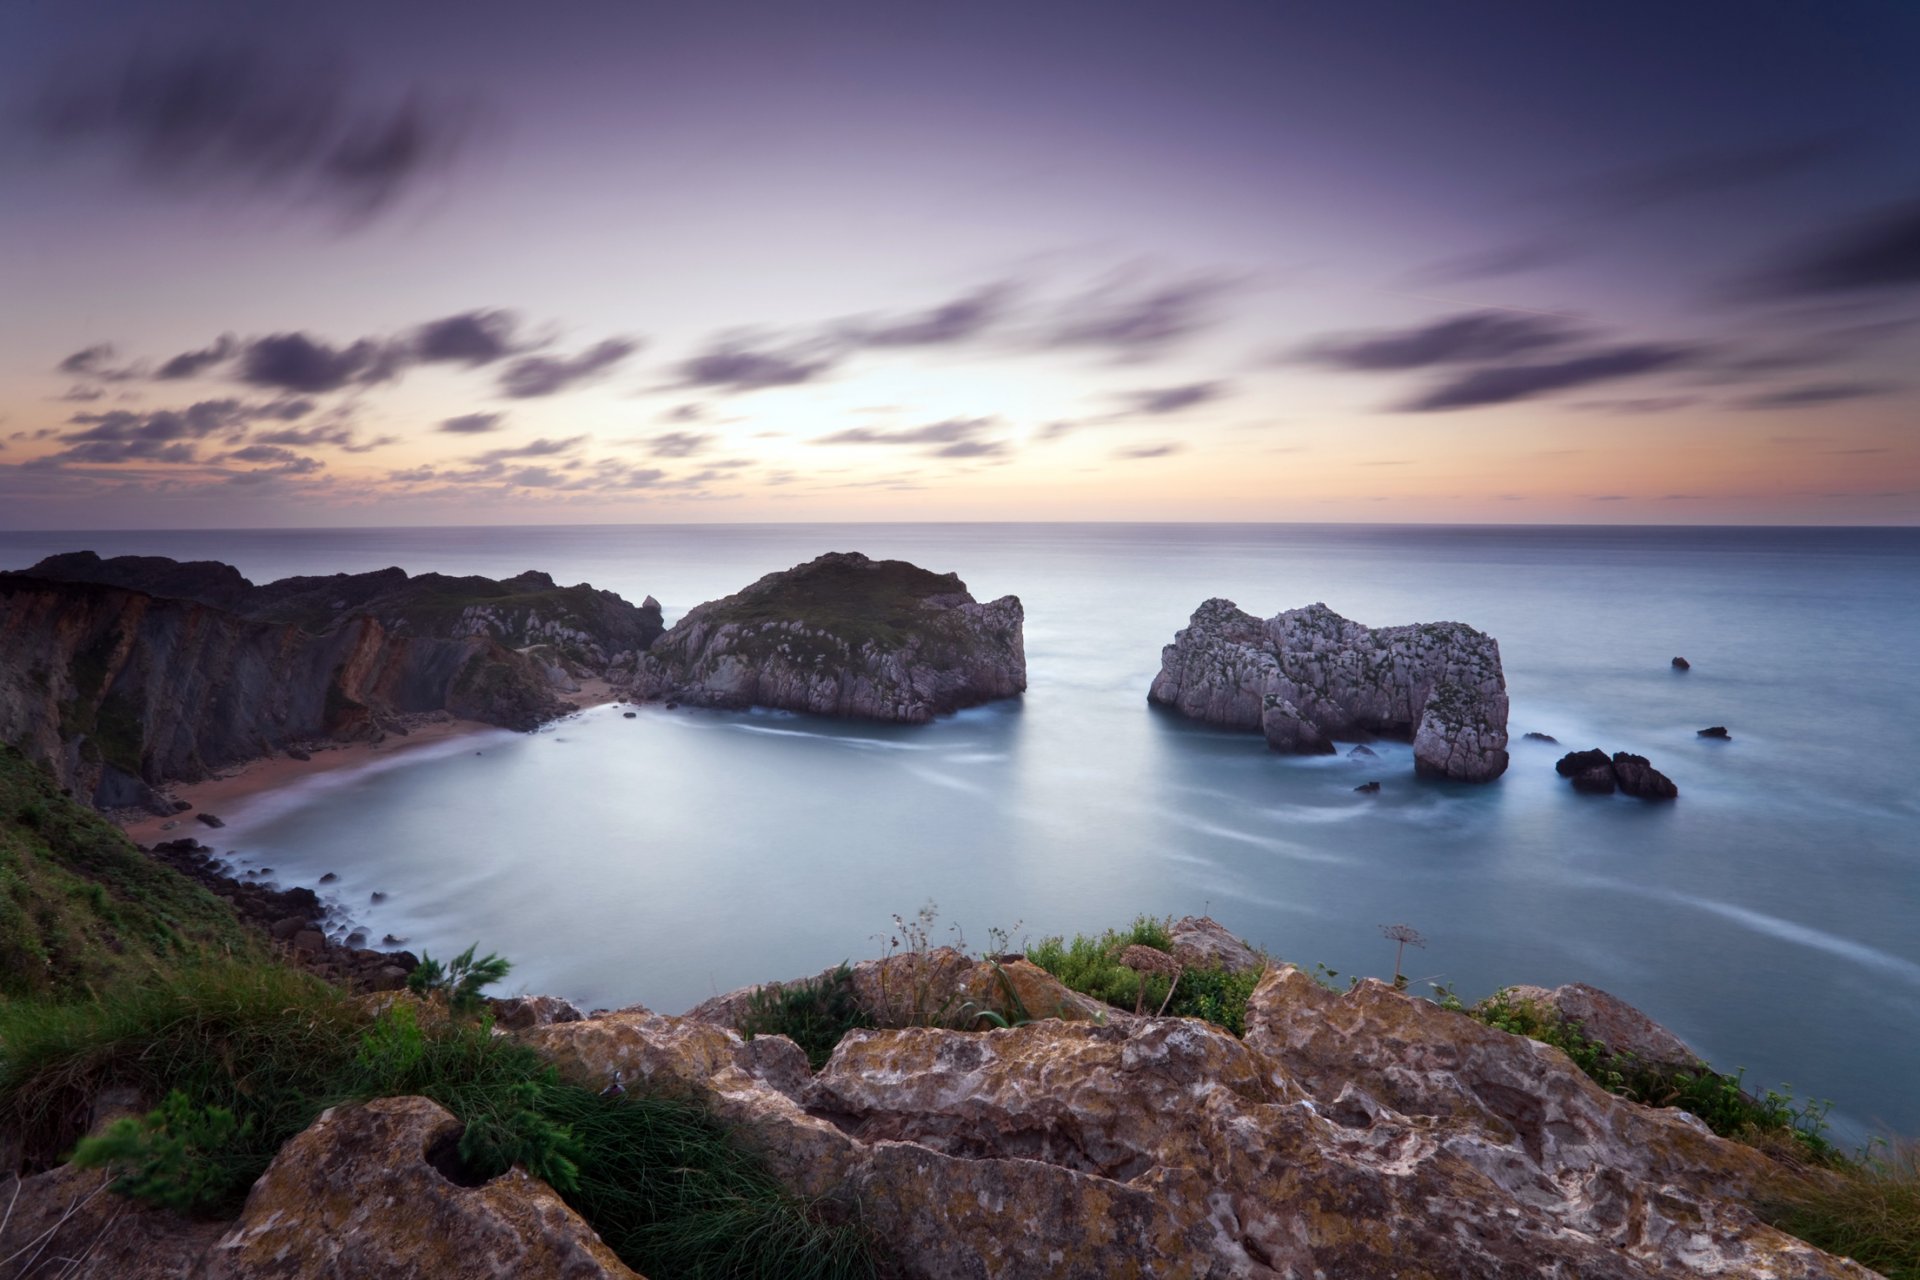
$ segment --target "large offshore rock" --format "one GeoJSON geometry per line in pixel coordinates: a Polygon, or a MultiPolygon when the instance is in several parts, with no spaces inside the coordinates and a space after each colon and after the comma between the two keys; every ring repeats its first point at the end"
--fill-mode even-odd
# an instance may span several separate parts
{"type": "Polygon", "coordinates": [[[202,1275],[208,1280],[266,1280],[270,1277],[378,1277],[396,1280],[496,1280],[534,1276],[571,1280],[635,1280],[636,1276],[551,1188],[517,1168],[480,1185],[465,1185],[443,1173],[461,1126],[447,1110],[425,1098],[392,1098],[330,1110],[286,1145],[254,1186],[241,1217],[209,1253],[202,1275]]]}
{"type": "Polygon", "coordinates": [[[1481,783],[1498,777],[1507,767],[1508,698],[1496,640],[1464,624],[1447,622],[1369,629],[1318,603],[1261,620],[1216,597],[1203,603],[1162,654],[1162,668],[1150,687],[1149,700],[1208,723],[1263,732],[1272,749],[1297,753],[1333,753],[1333,740],[1382,736],[1411,741],[1419,774],[1481,783]]]}
{"type": "Polygon", "coordinates": [[[1167,1276],[1591,1277],[1595,1280],[1680,1280],[1685,1277],[1859,1278],[1871,1274],[1759,1223],[1743,1205],[1777,1174],[1759,1152],[1709,1135],[1695,1120],[1620,1100],[1595,1086],[1560,1052],[1373,983],[1336,995],[1289,968],[1267,972],[1252,1002],[1245,1041],[1195,1019],[1127,1018],[1106,1024],[1048,1019],[982,1034],[927,1027],[849,1032],[820,1073],[808,1078],[800,1051],[777,1036],[746,1043],[721,1026],[639,1013],[550,1026],[525,1034],[569,1078],[591,1086],[642,1079],[705,1099],[797,1195],[853,1201],[902,1274],[910,1277],[1167,1276]]]}
{"type": "Polygon", "coordinates": [[[636,696],[724,708],[764,707],[863,719],[918,723],[961,708],[1022,693],[1026,686],[1022,605],[1016,596],[977,603],[955,574],[938,575],[902,561],[874,561],[859,553],[830,553],[793,569],[768,575],[737,594],[696,607],[640,657],[631,685],[636,696]]]}
{"type": "Polygon", "coordinates": [[[557,696],[547,654],[599,655],[649,641],[659,630],[659,614],[585,587],[558,589],[544,574],[528,573],[505,583],[424,575],[410,579],[401,571],[296,579],[255,587],[226,564],[78,554],[51,557],[26,573],[0,573],[0,739],[16,744],[101,808],[152,804],[155,784],[203,779],[213,771],[315,739],[375,737],[410,714],[438,712],[524,730],[573,709],[557,696]]]}

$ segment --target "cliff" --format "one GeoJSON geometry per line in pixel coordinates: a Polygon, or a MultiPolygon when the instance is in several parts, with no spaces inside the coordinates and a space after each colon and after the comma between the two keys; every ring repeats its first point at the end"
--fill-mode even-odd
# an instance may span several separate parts
{"type": "Polygon", "coordinates": [[[1379,736],[1411,741],[1420,775],[1476,782],[1491,781],[1506,770],[1508,701],[1497,641],[1466,625],[1449,622],[1369,629],[1319,604],[1286,611],[1264,621],[1242,611],[1232,601],[1216,598],[1205,601],[1162,654],[1162,668],[1150,687],[1149,700],[1210,724],[1263,732],[1271,749],[1296,753],[1333,753],[1333,739],[1362,740],[1379,736]]]}
{"type": "Polygon", "coordinates": [[[19,746],[72,789],[102,808],[154,804],[153,785],[204,778],[213,770],[313,740],[378,736],[412,713],[439,712],[523,730],[572,709],[556,695],[557,671],[550,654],[599,671],[658,634],[658,606],[636,608],[591,587],[557,588],[544,574],[525,574],[506,583],[425,575],[410,580],[402,571],[292,579],[255,588],[229,566],[132,557],[106,561],[83,553],[51,558],[28,572],[0,574],[0,740],[19,746]]]}
{"type": "Polygon", "coordinates": [[[967,706],[1020,694],[1026,687],[1022,603],[1012,595],[987,603],[976,602],[956,575],[933,573],[902,561],[875,561],[858,553],[830,553],[793,569],[768,575],[737,594],[695,607],[641,657],[631,686],[635,696],[724,708],[764,707],[844,717],[918,724],[967,706]]]}

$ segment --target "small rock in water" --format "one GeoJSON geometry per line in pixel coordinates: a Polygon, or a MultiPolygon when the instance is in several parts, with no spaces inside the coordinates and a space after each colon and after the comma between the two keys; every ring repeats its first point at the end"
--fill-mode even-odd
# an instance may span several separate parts
{"type": "Polygon", "coordinates": [[[1353,790],[1359,793],[1372,794],[1380,792],[1381,788],[1381,783],[1376,780],[1367,782],[1355,787],[1353,790]]]}
{"type": "Polygon", "coordinates": [[[665,709],[670,710],[678,709],[680,705],[677,701],[670,700],[665,703],[665,709]]]}
{"type": "Polygon", "coordinates": [[[382,938],[382,945],[387,946],[398,946],[404,944],[408,939],[388,933],[382,938]]]}
{"type": "Polygon", "coordinates": [[[322,875],[317,882],[323,885],[336,882],[339,878],[336,873],[329,872],[322,875]]]}
{"type": "Polygon", "coordinates": [[[214,814],[206,812],[200,812],[196,814],[197,820],[208,827],[215,828],[225,827],[224,821],[214,814]]]}
{"type": "Polygon", "coordinates": [[[1523,735],[1524,740],[1537,741],[1552,744],[1558,744],[1558,739],[1551,735],[1538,732],[1528,732],[1523,735]]]}
{"type": "Polygon", "coordinates": [[[632,711],[623,712],[623,718],[630,719],[634,719],[637,717],[637,713],[632,711]]]}
{"type": "Polygon", "coordinates": [[[1726,726],[1712,726],[1697,731],[1697,737],[1724,740],[1730,739],[1730,734],[1726,726]]]}
{"type": "Polygon", "coordinates": [[[1354,747],[1347,753],[1348,757],[1353,759],[1368,758],[1377,758],[1377,753],[1366,745],[1362,744],[1354,747]]]}
{"type": "Polygon", "coordinates": [[[191,803],[185,800],[176,799],[171,802],[171,808],[173,812],[185,812],[193,808],[191,803]]]}
{"type": "Polygon", "coordinates": [[[377,904],[385,901],[388,895],[384,892],[379,891],[375,891],[370,894],[370,902],[377,904]]]}
{"type": "Polygon", "coordinates": [[[369,939],[367,932],[363,929],[355,929],[346,937],[346,945],[356,949],[364,948],[369,939]]]}
{"type": "Polygon", "coordinates": [[[1679,670],[1689,670],[1691,665],[1689,661],[1685,658],[1680,656],[1675,656],[1671,661],[1672,668],[1679,670]]]}

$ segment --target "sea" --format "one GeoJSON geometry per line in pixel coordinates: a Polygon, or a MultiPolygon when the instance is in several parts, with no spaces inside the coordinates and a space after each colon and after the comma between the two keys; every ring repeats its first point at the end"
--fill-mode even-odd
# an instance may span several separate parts
{"type": "Polygon", "coordinates": [[[1209,914],[1277,957],[1351,976],[1392,977],[1396,950],[1382,928],[1410,924],[1425,940],[1404,959],[1413,992],[1478,999],[1507,984],[1591,983],[1636,1004],[1749,1087],[1832,1104],[1829,1121],[1843,1141],[1920,1129],[1920,529],[1054,524],[746,524],[0,534],[0,568],[75,549],[229,561],[253,579],[385,568],[505,577],[530,568],[663,604],[669,625],[690,607],[827,551],[857,551],[959,573],[978,599],[1016,594],[1026,606],[1027,694],[915,728],[657,706],[595,708],[527,735],[490,730],[323,776],[247,802],[214,838],[242,871],[321,889],[340,917],[439,957],[476,944],[513,961],[508,988],[675,1013],[713,994],[883,953],[927,909],[934,938],[980,949],[1126,924],[1139,915],[1209,914]],[[1213,595],[1262,616],[1318,601],[1370,626],[1457,619],[1498,638],[1511,694],[1512,767],[1490,786],[1419,780],[1406,744],[1372,743],[1373,757],[1280,757],[1256,736],[1203,727],[1147,705],[1162,646],[1213,595]],[[1563,752],[1593,747],[1646,754],[1681,790],[1672,804],[1576,794],[1552,767],[1563,752]]]}

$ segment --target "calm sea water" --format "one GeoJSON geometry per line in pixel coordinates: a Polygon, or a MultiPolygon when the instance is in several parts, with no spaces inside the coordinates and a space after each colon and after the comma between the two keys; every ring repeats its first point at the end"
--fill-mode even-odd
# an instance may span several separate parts
{"type": "Polygon", "coordinates": [[[917,729],[838,724],[779,714],[597,709],[529,736],[494,732],[268,797],[229,817],[223,846],[293,884],[336,872],[332,898],[371,928],[440,954],[476,941],[515,960],[514,983],[606,1007],[634,1002],[673,1012],[718,991],[878,953],[897,913],[930,901],[978,947],[995,927],[1030,936],[1097,929],[1146,913],[1209,912],[1280,957],[1389,977],[1394,953],[1379,927],[1406,921],[1427,936],[1408,971],[1476,998],[1505,983],[1593,982],[1645,1008],[1720,1067],[1834,1102],[1842,1132],[1920,1132],[1920,665],[1920,530],[1026,525],[762,525],[0,535],[0,567],[75,547],[229,560],[253,578],[386,567],[506,576],[530,567],[684,610],[826,550],[857,550],[959,572],[980,599],[1015,592],[1027,605],[1027,696],[917,729]],[[1209,731],[1149,710],[1144,698],[1162,646],[1210,594],[1262,615],[1318,600],[1368,625],[1461,619],[1499,638],[1512,694],[1513,767],[1499,783],[1480,788],[1415,781],[1407,747],[1384,743],[1377,761],[1275,757],[1256,737],[1209,731]],[[1561,751],[1592,746],[1645,753],[1682,788],[1674,805],[1578,796],[1551,769],[1561,751]],[[1732,742],[1697,739],[1696,728],[1728,725],[1732,742]],[[1517,740],[1528,729],[1556,735],[1560,747],[1517,740]]]}

